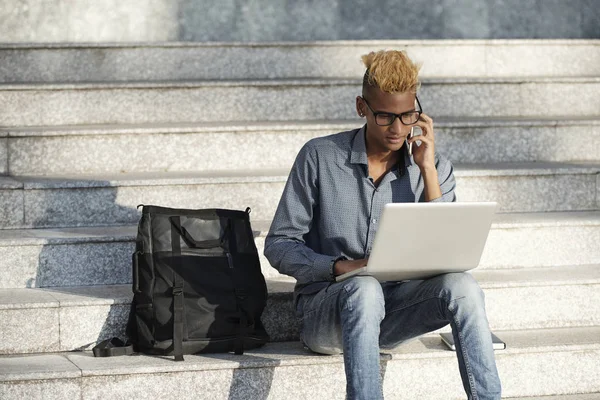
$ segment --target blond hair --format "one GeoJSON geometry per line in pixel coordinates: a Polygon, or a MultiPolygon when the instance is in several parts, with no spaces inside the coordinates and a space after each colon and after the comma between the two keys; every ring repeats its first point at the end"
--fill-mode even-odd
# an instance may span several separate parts
{"type": "Polygon", "coordinates": [[[390,50],[386,51],[382,50],[377,52],[372,52],[362,56],[362,61],[367,68],[363,80],[363,91],[369,87],[377,87],[383,91],[389,93],[402,93],[407,92],[416,93],[420,85],[418,78],[418,73],[421,66],[415,63],[410,59],[405,51],[390,50]]]}

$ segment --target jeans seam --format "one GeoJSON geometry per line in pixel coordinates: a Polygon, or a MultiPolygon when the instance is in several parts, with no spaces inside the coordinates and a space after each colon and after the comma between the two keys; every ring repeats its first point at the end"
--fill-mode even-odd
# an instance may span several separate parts
{"type": "Polygon", "coordinates": [[[459,299],[458,298],[449,303],[447,308],[450,312],[452,314],[452,318],[457,328],[457,334],[459,341],[458,345],[459,345],[461,352],[463,356],[464,362],[470,389],[473,400],[477,400],[478,396],[475,387],[469,361],[467,355],[463,342],[462,332],[460,328],[461,326],[456,316],[450,308],[450,303],[451,303],[459,299]]]}
{"type": "Polygon", "coordinates": [[[474,385],[471,368],[463,345],[462,334],[460,328],[460,324],[456,317],[450,308],[450,305],[458,300],[465,298],[466,296],[458,297],[448,302],[442,297],[433,295],[431,296],[417,299],[400,307],[398,307],[386,313],[386,315],[389,315],[415,305],[421,302],[433,299],[437,299],[443,301],[447,304],[447,310],[452,314],[452,318],[457,328],[457,333],[460,342],[459,346],[464,359],[465,367],[467,374],[467,378],[469,382],[469,386],[473,400],[477,400],[478,398],[474,385]]]}

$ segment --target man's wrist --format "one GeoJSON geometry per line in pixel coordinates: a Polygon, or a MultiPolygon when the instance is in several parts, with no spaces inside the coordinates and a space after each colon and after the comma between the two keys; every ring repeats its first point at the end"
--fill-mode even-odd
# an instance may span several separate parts
{"type": "Polygon", "coordinates": [[[335,280],[336,275],[335,272],[335,265],[338,261],[342,261],[347,260],[347,258],[343,256],[341,256],[333,260],[332,261],[330,267],[330,272],[331,280],[335,280]]]}
{"type": "Polygon", "coordinates": [[[436,165],[425,165],[427,166],[420,167],[421,176],[422,174],[424,177],[429,176],[437,176],[437,170],[435,166],[436,165]]]}

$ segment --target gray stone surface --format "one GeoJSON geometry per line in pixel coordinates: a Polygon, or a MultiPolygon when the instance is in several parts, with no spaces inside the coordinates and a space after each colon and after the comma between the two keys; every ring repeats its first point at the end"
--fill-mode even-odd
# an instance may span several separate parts
{"type": "MultiPolygon", "coordinates": [[[[541,41],[525,40],[503,41],[469,40],[437,41],[433,40],[352,42],[316,42],[264,44],[231,44],[175,43],[124,45],[94,44],[24,44],[0,45],[0,82],[67,82],[138,81],[244,79],[303,78],[360,78],[365,71],[360,56],[381,49],[406,49],[411,58],[422,65],[420,78],[439,77],[597,76],[599,71],[600,43],[596,40],[551,40],[541,41]]],[[[457,0],[451,0],[461,5],[456,12],[476,7],[457,0]]],[[[461,30],[470,29],[472,23],[459,26],[461,30]]]]}
{"type": "Polygon", "coordinates": [[[227,0],[216,4],[207,0],[148,1],[135,7],[112,0],[104,0],[90,4],[84,3],[73,5],[65,0],[60,2],[8,1],[0,15],[3,28],[0,32],[7,42],[111,42],[192,40],[197,41],[246,41],[349,39],[405,39],[482,37],[499,38],[530,37],[599,37],[597,13],[586,16],[585,8],[592,7],[588,0],[575,0],[568,3],[542,0],[482,2],[483,6],[472,9],[442,0],[413,1],[376,0],[369,3],[363,0],[341,1],[299,1],[227,0]],[[456,12],[457,8],[465,10],[471,18],[466,19],[456,12]],[[467,29],[463,25],[477,21],[473,28],[467,29]],[[543,14],[544,19],[535,17],[543,14]]]}
{"type": "MultiPolygon", "coordinates": [[[[127,283],[131,281],[131,255],[134,250],[134,233],[127,235],[123,241],[114,241],[108,236],[101,237],[100,239],[88,236],[90,233],[81,232],[79,237],[72,238],[64,243],[38,243],[45,239],[39,238],[36,244],[33,238],[12,239],[7,234],[0,238],[0,269],[2,273],[0,280],[0,288],[48,287],[63,286],[101,285],[127,283]]],[[[7,233],[26,234],[32,231],[11,231],[7,233]]],[[[58,241],[62,232],[58,231],[55,238],[49,239],[58,241]]],[[[110,235],[110,229],[103,233],[110,235]]],[[[135,227],[131,227],[130,231],[134,231],[135,227]]]]}
{"type": "Polygon", "coordinates": [[[15,227],[21,225],[24,219],[23,204],[23,193],[20,189],[24,186],[19,182],[11,178],[0,176],[0,227],[15,227]]]}
{"type": "MultiPolygon", "coordinates": [[[[5,85],[0,92],[0,124],[10,126],[122,123],[211,122],[296,120],[330,120],[355,118],[355,98],[360,92],[359,80],[320,79],[314,80],[211,82],[131,83],[60,85],[5,85]]],[[[449,79],[433,78],[424,82],[421,92],[421,100],[425,111],[434,117],[459,117],[467,115],[472,117],[549,116],[597,116],[600,103],[597,94],[600,87],[600,78],[513,78],[449,79]]]]}
{"type": "MultiPolygon", "coordinates": [[[[18,300],[6,304],[9,308],[0,312],[6,315],[7,327],[15,325],[15,329],[6,331],[1,354],[32,352],[65,351],[88,349],[101,340],[115,336],[124,338],[132,293],[130,285],[66,288],[56,288],[52,290],[26,289],[0,290],[0,295],[4,294],[18,300]],[[47,296],[45,302],[30,303],[37,296],[47,296]],[[28,341],[23,343],[23,332],[29,332],[28,341]],[[52,310],[51,319],[44,316],[52,310]]],[[[483,271],[475,270],[473,274],[486,294],[486,306],[490,327],[495,330],[596,326],[600,325],[600,311],[596,306],[600,301],[600,270],[599,265],[558,267],[535,270],[483,271]],[[515,313],[516,306],[520,312],[515,313]]],[[[300,323],[294,313],[292,305],[293,282],[271,282],[269,284],[269,299],[262,319],[272,341],[289,341],[298,340],[300,323]]]]}
{"type": "Polygon", "coordinates": [[[0,174],[6,174],[8,170],[8,141],[7,137],[2,137],[0,134],[0,174]]]}
{"type": "MultiPolygon", "coordinates": [[[[13,175],[87,174],[139,172],[240,170],[251,166],[256,169],[290,168],[300,148],[310,139],[360,127],[362,120],[333,123],[316,122],[281,124],[235,124],[218,126],[203,124],[131,128],[125,125],[98,127],[9,129],[9,147],[12,154],[9,167],[13,175]]],[[[436,119],[436,150],[455,163],[487,163],[537,161],[595,161],[600,153],[600,121],[593,119],[565,120],[532,120],[436,119]],[[584,141],[586,150],[582,151],[579,141],[584,141]],[[578,141],[570,139],[576,136],[578,141]]]]}
{"type": "Polygon", "coordinates": [[[523,212],[596,210],[596,174],[582,175],[549,175],[527,176],[510,176],[510,175],[491,177],[461,176],[457,172],[457,195],[458,201],[496,201],[498,205],[497,212],[523,212]]]}
{"type": "Polygon", "coordinates": [[[80,382],[81,372],[79,368],[62,355],[36,355],[34,356],[0,357],[0,398],[7,400],[24,399],[40,400],[45,399],[75,399],[80,398],[80,382]]]}
{"type": "Polygon", "coordinates": [[[0,382],[7,382],[58,379],[78,378],[82,375],[79,368],[62,355],[30,355],[32,356],[9,357],[0,357],[0,382]]]}
{"type": "Polygon", "coordinates": [[[289,295],[293,289],[294,284],[290,282],[287,292],[271,293],[262,319],[265,325],[265,328],[271,340],[277,342],[298,340],[301,327],[301,319],[297,318],[294,312],[292,296],[289,295]]]}
{"type": "Polygon", "coordinates": [[[491,230],[479,265],[484,268],[505,268],[583,264],[591,264],[600,262],[600,254],[597,244],[600,239],[600,231],[597,227],[589,226],[558,226],[554,227],[524,227],[512,229],[495,229],[491,230]]]}
{"type": "MultiPolygon", "coordinates": [[[[130,283],[132,278],[128,272],[135,239],[136,225],[122,227],[80,228],[17,230],[0,231],[0,269],[4,272],[0,277],[0,288],[19,288],[41,286],[51,286],[55,283],[61,286],[78,286],[86,284],[100,285],[130,283]],[[41,282],[41,275],[49,279],[41,282]],[[81,261],[72,264],[73,259],[81,261]]],[[[600,264],[600,254],[597,250],[597,244],[600,240],[600,215],[596,212],[567,212],[563,213],[500,214],[491,229],[480,263],[479,269],[503,269],[596,264],[600,264]]],[[[268,279],[281,279],[286,277],[270,266],[263,254],[264,238],[269,228],[270,221],[253,220],[253,229],[263,232],[255,240],[258,248],[263,274],[268,279]]]]}
{"type": "Polygon", "coordinates": [[[290,168],[299,149],[305,142],[313,137],[331,133],[331,131],[309,130],[305,132],[283,131],[249,132],[209,132],[180,134],[174,133],[115,135],[11,138],[11,172],[17,175],[67,173],[79,173],[173,171],[213,170],[253,168],[290,168]],[[155,149],[162,148],[160,155],[155,149]]]}
{"type": "Polygon", "coordinates": [[[519,400],[596,400],[600,397],[600,393],[592,393],[588,394],[584,394],[562,395],[554,395],[550,397],[546,396],[526,397],[519,397],[519,400]]]}
{"type": "Polygon", "coordinates": [[[0,276],[0,289],[13,288],[36,287],[39,264],[39,255],[43,250],[43,246],[18,245],[0,246],[0,269],[2,273],[0,276]]]}
{"type": "Polygon", "coordinates": [[[571,3],[565,7],[566,3],[560,0],[537,0],[538,15],[536,29],[536,37],[543,38],[576,38],[585,36],[582,28],[582,24],[584,16],[583,1],[571,3]]]}
{"type": "Polygon", "coordinates": [[[0,382],[0,398],[10,400],[26,399],[31,400],[77,399],[81,398],[81,384],[79,379],[55,379],[57,380],[39,381],[7,382],[0,382]]]}
{"type": "Polygon", "coordinates": [[[581,4],[582,22],[582,37],[593,37],[597,38],[600,37],[598,20],[600,20],[600,10],[596,1],[594,0],[583,0],[581,4]]]}
{"type": "Polygon", "coordinates": [[[537,0],[500,0],[494,2],[494,6],[489,7],[489,17],[490,27],[489,25],[490,36],[496,38],[538,38],[536,30],[539,19],[539,11],[537,8],[537,0]]]}
{"type": "MultiPolygon", "coordinates": [[[[94,358],[88,353],[29,357],[37,360],[25,361],[20,357],[12,361],[0,357],[0,365],[15,365],[14,373],[39,392],[43,386],[69,379],[81,386],[82,398],[94,399],[144,397],[150,387],[158,396],[167,397],[170,393],[182,397],[189,395],[189,387],[195,387],[197,393],[209,393],[209,398],[301,398],[344,398],[344,376],[342,356],[321,356],[305,351],[298,342],[269,344],[260,349],[252,350],[241,356],[226,354],[187,356],[185,362],[175,363],[169,358],[141,356],[134,357],[94,358]],[[42,377],[46,380],[31,380],[42,377]],[[49,372],[53,364],[56,368],[49,372]],[[37,366],[30,370],[29,365],[37,366]]],[[[598,392],[599,372],[597,366],[600,358],[597,327],[584,328],[511,331],[497,332],[507,344],[507,350],[495,352],[505,395],[512,397],[551,395],[582,392],[590,395],[580,397],[587,400],[592,392],[598,392]]],[[[464,398],[454,353],[445,349],[437,335],[427,335],[405,343],[391,351],[385,351],[381,358],[384,376],[384,393],[388,399],[414,398],[456,400],[464,398]]],[[[581,400],[577,396],[556,396],[557,400],[581,400]]]]}
{"type": "MultiPolygon", "coordinates": [[[[135,207],[139,204],[160,204],[164,206],[186,208],[225,208],[244,209],[248,206],[252,208],[254,218],[258,220],[270,219],[275,211],[288,174],[288,170],[230,171],[214,173],[139,173],[126,175],[47,178],[24,178],[25,218],[24,227],[46,227],[108,225],[136,223],[140,215],[135,207]]],[[[457,194],[459,201],[497,201],[501,212],[557,211],[596,210],[596,176],[599,169],[593,165],[524,163],[514,164],[456,166],[457,194]],[[564,189],[557,191],[556,186],[564,189]]]]}
{"type": "Polygon", "coordinates": [[[71,286],[127,283],[131,281],[131,256],[134,250],[133,242],[112,242],[101,245],[96,243],[91,244],[44,246],[39,255],[37,274],[35,281],[35,287],[71,286]]]}
{"type": "Polygon", "coordinates": [[[488,76],[520,76],[524,75],[535,76],[597,76],[600,71],[600,53],[589,47],[590,42],[574,40],[569,42],[537,41],[533,43],[528,41],[502,45],[486,45],[485,69],[488,76]],[[582,62],[573,63],[574,58],[582,62]],[[567,51],[562,45],[569,47],[567,51]]]}
{"type": "Polygon", "coordinates": [[[91,3],[86,2],[54,1],[47,0],[39,1],[24,0],[26,1],[6,1],[0,15],[1,35],[4,42],[86,42],[137,41],[164,41],[177,39],[177,6],[172,2],[152,0],[137,4],[108,0],[91,3]]]}
{"type": "Polygon", "coordinates": [[[474,2],[466,0],[443,0],[444,15],[443,24],[444,28],[443,33],[443,37],[462,38],[468,38],[472,39],[489,37],[490,30],[489,11],[494,5],[488,2],[474,2]]]}
{"type": "Polygon", "coordinates": [[[54,352],[60,350],[59,335],[59,324],[58,317],[59,309],[55,306],[46,308],[24,308],[0,309],[0,319],[2,322],[2,340],[0,343],[0,354],[14,354],[36,352],[54,352]]]}
{"type": "Polygon", "coordinates": [[[224,208],[243,209],[250,206],[256,219],[270,218],[277,204],[285,180],[281,178],[279,182],[258,182],[222,184],[187,184],[156,186],[133,186],[114,188],[104,188],[41,190],[26,190],[26,225],[35,227],[54,226],[80,226],[135,223],[140,218],[136,206],[140,204],[159,204],[164,206],[180,208],[224,208]]]}
{"type": "Polygon", "coordinates": [[[542,115],[571,115],[572,108],[579,108],[578,115],[587,116],[597,115],[600,108],[600,97],[596,94],[600,92],[600,80],[596,81],[590,81],[588,89],[585,92],[577,93],[573,89],[572,84],[566,82],[549,85],[538,82],[530,82],[522,85],[521,100],[524,107],[532,109],[528,111],[523,111],[522,115],[531,115],[530,112],[539,113],[542,115]]]}
{"type": "Polygon", "coordinates": [[[130,304],[114,304],[112,305],[106,305],[94,306],[88,305],[84,307],[60,307],[60,325],[61,329],[60,342],[60,351],[65,351],[90,349],[102,340],[109,339],[115,337],[126,338],[125,330],[130,308],[130,304]]]}

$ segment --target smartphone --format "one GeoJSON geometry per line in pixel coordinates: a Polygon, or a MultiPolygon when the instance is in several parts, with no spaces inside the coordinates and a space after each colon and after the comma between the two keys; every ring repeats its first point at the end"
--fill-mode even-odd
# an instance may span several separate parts
{"type": "MultiPolygon", "coordinates": [[[[422,134],[421,128],[417,126],[412,126],[408,138],[411,138],[418,135],[422,134]]],[[[421,143],[422,142],[418,141],[417,142],[411,143],[407,143],[409,156],[412,156],[412,150],[413,144],[416,144],[418,147],[421,143]]]]}

